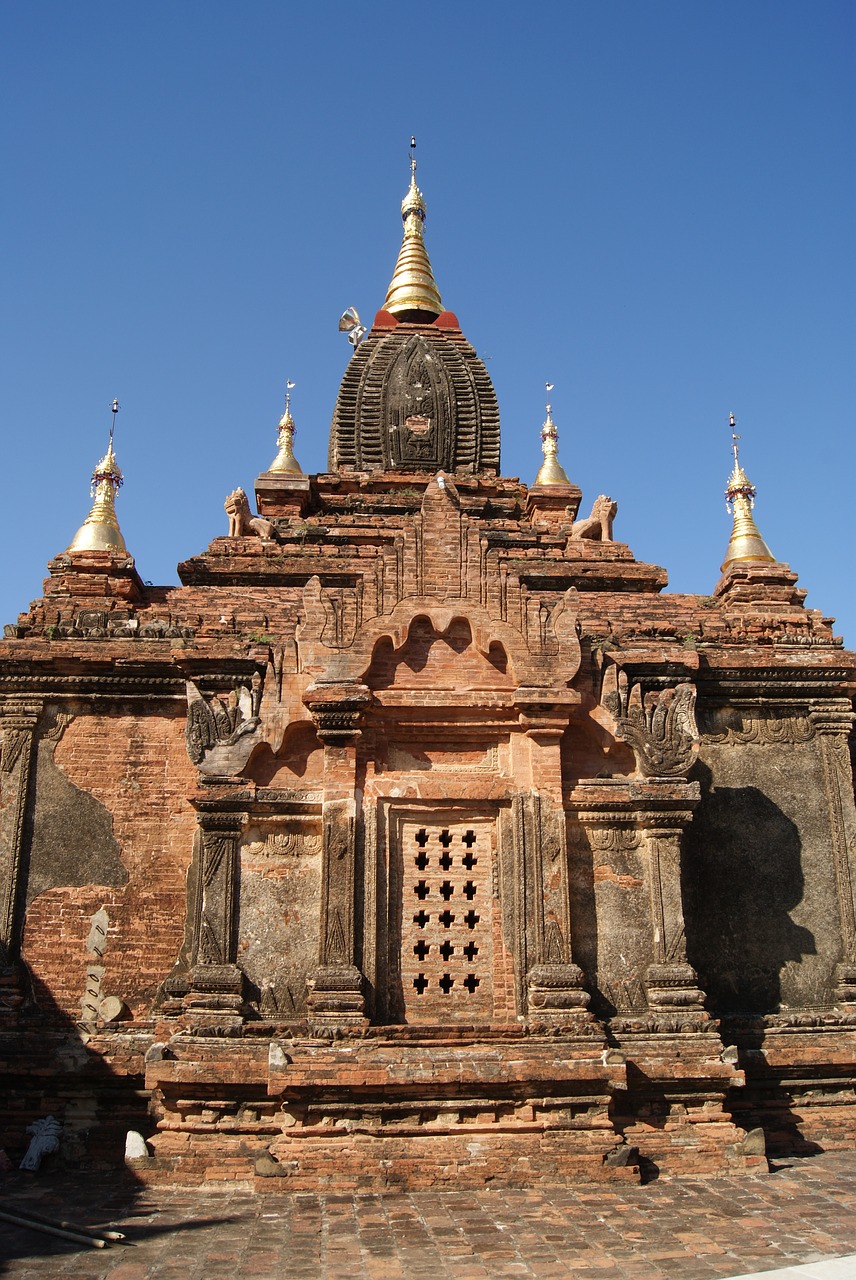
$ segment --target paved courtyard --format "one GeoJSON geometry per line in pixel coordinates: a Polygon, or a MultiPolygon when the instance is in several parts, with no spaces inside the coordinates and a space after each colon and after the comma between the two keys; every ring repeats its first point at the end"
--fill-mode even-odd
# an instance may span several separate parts
{"type": "MultiPolygon", "coordinates": [[[[126,1233],[127,1241],[99,1251],[0,1222],[0,1272],[17,1280],[51,1276],[125,1280],[204,1280],[251,1277],[374,1280],[517,1277],[616,1280],[704,1280],[791,1267],[856,1254],[856,1155],[855,1151],[779,1160],[769,1175],[654,1182],[646,1186],[624,1188],[581,1186],[558,1190],[396,1193],[356,1196],[145,1189],[121,1178],[11,1174],[0,1186],[0,1205],[5,1213],[30,1212],[91,1227],[112,1227],[126,1233]]],[[[846,1263],[833,1269],[838,1280],[846,1263]]]]}

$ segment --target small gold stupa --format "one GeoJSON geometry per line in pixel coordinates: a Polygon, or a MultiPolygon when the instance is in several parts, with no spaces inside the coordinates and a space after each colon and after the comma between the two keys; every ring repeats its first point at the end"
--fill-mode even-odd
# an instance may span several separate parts
{"type": "Polygon", "coordinates": [[[278,452],[274,460],[268,469],[269,473],[280,473],[303,474],[300,465],[293,452],[293,438],[296,431],[296,427],[290,408],[290,399],[292,383],[288,381],[286,394],[285,411],[279,422],[278,431],[278,452]]]}
{"type": "Polygon", "coordinates": [[[115,399],[112,406],[113,422],[111,426],[108,449],[104,456],[97,464],[91,477],[91,495],[94,500],[88,516],[75,535],[67,549],[68,553],[84,551],[108,551],[127,554],[126,546],[118,524],[115,509],[115,495],[123,483],[123,476],[113,451],[113,442],[115,419],[119,406],[115,399]]]}
{"type": "Polygon", "coordinates": [[[424,224],[426,216],[426,203],[416,181],[415,136],[411,141],[411,182],[401,207],[404,228],[402,243],[383,309],[400,319],[421,321],[442,314],[443,307],[424,242],[424,224]]]}
{"type": "Polygon", "coordinates": [[[733,527],[725,558],[721,567],[724,574],[737,563],[749,561],[776,563],[776,559],[762,537],[752,515],[756,491],[739,462],[738,445],[739,436],[735,432],[736,421],[733,413],[728,417],[731,429],[734,466],[725,491],[726,505],[729,512],[733,514],[733,527]]]}
{"type": "MultiPolygon", "coordinates": [[[[534,482],[534,486],[551,485],[569,485],[570,481],[564,469],[558,459],[558,432],[552,418],[552,407],[548,397],[546,408],[546,419],[541,430],[543,460],[534,482]]],[[[548,396],[554,385],[548,383],[546,387],[548,396]]]]}

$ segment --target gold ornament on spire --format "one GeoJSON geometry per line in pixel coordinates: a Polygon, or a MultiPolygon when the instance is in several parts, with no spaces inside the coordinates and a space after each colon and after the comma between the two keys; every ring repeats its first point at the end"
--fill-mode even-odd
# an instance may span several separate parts
{"type": "Polygon", "coordinates": [[[753,561],[777,562],[764,541],[752,515],[756,491],[739,462],[738,435],[735,430],[736,422],[733,412],[729,416],[734,464],[725,493],[727,511],[733,514],[733,527],[722,569],[724,573],[738,562],[753,561]]]}
{"type": "Polygon", "coordinates": [[[296,384],[289,380],[286,385],[285,411],[279,422],[278,433],[278,452],[274,460],[269,468],[269,472],[303,474],[299,463],[294,455],[293,448],[293,440],[296,430],[295,423],[290,410],[290,403],[291,391],[296,384]]]}
{"type": "Polygon", "coordinates": [[[558,432],[552,418],[552,408],[549,397],[550,393],[553,389],[554,384],[546,383],[547,400],[546,407],[546,419],[541,430],[543,461],[534,482],[534,486],[549,485],[569,485],[570,481],[564,469],[559,462],[557,452],[558,432]]]}
{"type": "Polygon", "coordinates": [[[416,182],[415,137],[411,137],[411,179],[409,189],[402,203],[402,216],[404,224],[403,240],[383,309],[404,320],[436,318],[444,310],[424,242],[424,224],[426,216],[425,200],[416,182]]]}
{"type": "Polygon", "coordinates": [[[115,495],[123,483],[123,476],[113,452],[113,442],[116,416],[119,409],[118,400],[114,399],[111,410],[112,416],[108,450],[96,466],[91,479],[90,493],[94,499],[92,507],[84,523],[78,530],[68,548],[67,552],[88,551],[108,551],[127,554],[124,539],[119,528],[115,510],[115,495]]]}

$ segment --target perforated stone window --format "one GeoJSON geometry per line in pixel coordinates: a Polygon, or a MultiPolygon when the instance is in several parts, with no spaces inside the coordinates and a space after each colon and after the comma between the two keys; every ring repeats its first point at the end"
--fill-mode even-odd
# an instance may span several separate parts
{"type": "Polygon", "coordinates": [[[403,880],[402,891],[401,972],[406,1021],[440,1024],[450,1021],[489,1021],[493,1014],[493,958],[492,823],[478,822],[431,826],[408,822],[401,827],[403,880]]]}

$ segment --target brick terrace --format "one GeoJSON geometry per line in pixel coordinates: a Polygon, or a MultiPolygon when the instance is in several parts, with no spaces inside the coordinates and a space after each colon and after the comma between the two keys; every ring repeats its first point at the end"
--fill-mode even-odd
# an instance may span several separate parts
{"type": "Polygon", "coordinates": [[[772,1174],[712,1179],[661,1180],[642,1187],[580,1187],[557,1190],[491,1191],[373,1195],[255,1195],[242,1189],[214,1194],[190,1190],[140,1189],[114,1179],[11,1175],[3,1186],[2,1207],[95,1225],[122,1226],[131,1244],[100,1251],[85,1249],[3,1224],[0,1234],[0,1255],[8,1259],[3,1274],[21,1280],[47,1276],[113,1280],[207,1280],[220,1276],[390,1280],[421,1277],[491,1280],[496,1277],[705,1280],[785,1267],[856,1253],[856,1152],[829,1152],[814,1157],[778,1161],[772,1174]]]}

